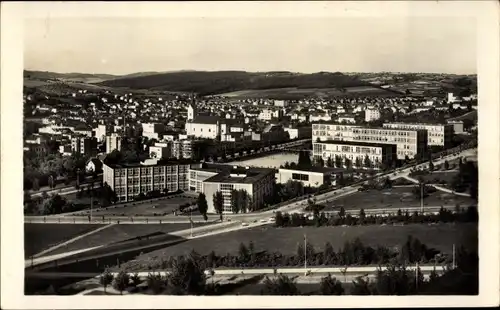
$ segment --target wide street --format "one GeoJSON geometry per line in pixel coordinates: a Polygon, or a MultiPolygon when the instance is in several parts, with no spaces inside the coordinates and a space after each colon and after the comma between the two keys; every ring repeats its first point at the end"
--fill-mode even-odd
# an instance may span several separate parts
{"type": "MultiPolygon", "coordinates": [[[[262,212],[245,214],[232,215],[228,216],[231,220],[220,223],[207,225],[200,227],[175,232],[168,234],[186,239],[203,237],[211,235],[226,233],[232,231],[250,228],[269,224],[271,218],[276,211],[287,212],[300,212],[307,204],[307,198],[275,209],[262,212]]],[[[78,256],[78,261],[97,258],[114,254],[150,248],[154,246],[167,245],[173,242],[172,240],[167,240],[155,242],[153,237],[145,245],[135,241],[129,241],[116,246],[106,248],[102,247],[93,248],[79,251],[78,256]],[[97,249],[98,253],[92,254],[97,249]],[[88,250],[90,254],[85,254],[88,250]]],[[[77,254],[73,253],[65,253],[54,256],[47,256],[25,261],[25,267],[32,265],[34,266],[58,260],[57,265],[65,264],[69,264],[76,261],[71,256],[77,254]]],[[[341,189],[315,196],[317,204],[335,199],[358,191],[359,186],[348,186],[341,189]]],[[[413,167],[408,167],[404,169],[399,169],[394,172],[386,173],[381,173],[377,176],[384,177],[389,174],[391,179],[407,176],[413,167]]],[[[456,155],[450,155],[433,161],[435,165],[441,164],[446,160],[452,160],[470,154],[474,150],[466,150],[456,155]]],[[[31,217],[27,220],[43,222],[43,217],[31,217]]],[[[210,215],[209,220],[217,219],[219,215],[210,215]]],[[[201,216],[193,216],[193,220],[201,221],[201,216]]],[[[165,220],[179,218],[174,216],[162,218],[165,220]]],[[[72,221],[76,222],[76,217],[66,217],[72,221]]],[[[149,221],[158,225],[158,217],[155,221],[149,221]]],[[[53,217],[58,221],[62,217],[53,217]]],[[[134,224],[139,222],[134,218],[134,224]]],[[[426,164],[417,165],[417,168],[426,164]]],[[[98,218],[95,223],[99,223],[98,218]]],[[[111,219],[119,221],[114,218],[111,219]]]]}

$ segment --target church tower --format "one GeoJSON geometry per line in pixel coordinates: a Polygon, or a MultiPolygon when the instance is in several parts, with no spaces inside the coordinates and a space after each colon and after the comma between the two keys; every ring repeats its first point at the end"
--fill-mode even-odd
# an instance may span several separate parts
{"type": "Polygon", "coordinates": [[[197,115],[198,111],[197,111],[195,99],[193,94],[192,97],[190,104],[188,105],[187,114],[187,119],[188,121],[192,121],[197,115]]]}

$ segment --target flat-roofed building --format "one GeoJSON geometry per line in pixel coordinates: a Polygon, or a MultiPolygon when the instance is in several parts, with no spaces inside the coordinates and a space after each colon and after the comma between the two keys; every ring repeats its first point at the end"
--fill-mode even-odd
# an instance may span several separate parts
{"type": "Polygon", "coordinates": [[[429,146],[438,146],[449,147],[452,143],[454,129],[452,124],[438,124],[416,123],[396,123],[392,122],[390,123],[384,123],[383,126],[384,128],[399,129],[414,129],[427,130],[427,142],[429,146]]]}
{"type": "Polygon", "coordinates": [[[335,179],[335,173],[336,169],[324,167],[317,167],[303,168],[296,167],[292,168],[280,168],[276,174],[276,183],[284,184],[291,180],[294,181],[301,182],[304,186],[317,187],[326,184],[330,186],[335,179]]]}
{"type": "Polygon", "coordinates": [[[321,158],[326,162],[331,157],[333,161],[337,155],[342,159],[342,164],[346,166],[346,158],[349,159],[353,167],[358,168],[363,168],[361,167],[380,169],[383,165],[392,166],[392,164],[397,158],[397,146],[393,144],[370,143],[354,141],[333,141],[313,142],[313,155],[314,159],[321,158]],[[368,156],[371,167],[366,167],[365,162],[365,158],[368,156]]]}
{"type": "Polygon", "coordinates": [[[166,188],[170,192],[174,192],[180,190],[185,191],[189,191],[189,174],[190,166],[198,164],[193,164],[189,161],[173,161],[149,159],[143,162],[135,164],[103,164],[103,182],[106,182],[116,194],[119,202],[131,201],[141,193],[145,194],[152,191],[158,191],[163,192],[166,188]]]}
{"type": "Polygon", "coordinates": [[[364,127],[356,125],[349,125],[328,123],[322,124],[313,124],[313,142],[324,141],[344,141],[363,142],[383,144],[395,144],[397,147],[397,159],[413,158],[418,154],[425,154],[427,151],[427,141],[428,137],[427,130],[423,129],[400,129],[373,127],[364,127]]]}
{"type": "Polygon", "coordinates": [[[213,197],[217,191],[221,191],[224,199],[223,206],[224,213],[232,213],[231,200],[231,194],[233,190],[245,190],[248,196],[250,202],[249,211],[261,209],[265,203],[265,197],[270,196],[274,190],[275,180],[275,170],[267,168],[256,168],[242,167],[224,168],[220,167],[221,170],[215,175],[203,181],[203,192],[206,196],[208,204],[208,213],[215,213],[213,197]]]}
{"type": "Polygon", "coordinates": [[[454,134],[460,134],[464,133],[464,125],[463,121],[459,120],[447,120],[447,123],[452,125],[453,127],[454,134]]]}

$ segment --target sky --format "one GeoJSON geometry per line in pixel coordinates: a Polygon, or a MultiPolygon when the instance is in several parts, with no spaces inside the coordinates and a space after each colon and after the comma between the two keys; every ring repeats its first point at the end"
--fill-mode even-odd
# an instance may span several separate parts
{"type": "Polygon", "coordinates": [[[204,18],[195,17],[175,18],[77,18],[26,18],[24,25],[24,69],[41,71],[120,74],[151,71],[203,70],[289,71],[309,73],[322,71],[359,72],[428,72],[466,74],[476,74],[476,20],[462,17],[414,17],[408,18],[386,17],[332,17],[224,18],[220,17],[204,18]]]}

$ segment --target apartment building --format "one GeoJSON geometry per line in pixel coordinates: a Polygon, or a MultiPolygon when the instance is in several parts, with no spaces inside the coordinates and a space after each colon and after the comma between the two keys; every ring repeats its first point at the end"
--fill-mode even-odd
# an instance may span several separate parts
{"type": "Polygon", "coordinates": [[[272,120],[274,118],[278,119],[282,117],[283,116],[283,112],[281,109],[275,110],[268,109],[264,109],[259,113],[258,118],[259,120],[268,121],[272,120]]]}
{"type": "Polygon", "coordinates": [[[71,138],[71,151],[75,153],[84,154],[82,155],[87,155],[91,154],[96,151],[97,147],[97,139],[93,137],[75,137],[71,138]]]}
{"type": "Polygon", "coordinates": [[[106,145],[106,151],[107,153],[111,153],[114,150],[121,150],[122,138],[122,136],[118,134],[114,133],[110,134],[112,135],[108,135],[105,137],[106,145]]]}
{"type": "Polygon", "coordinates": [[[358,168],[373,168],[377,169],[381,168],[383,164],[390,166],[397,158],[397,146],[394,144],[371,143],[355,141],[335,141],[313,142],[313,156],[315,159],[322,158],[325,162],[331,157],[333,161],[337,155],[342,158],[342,165],[346,164],[345,158],[349,159],[353,167],[358,168]],[[365,162],[365,158],[368,156],[372,167],[366,167],[365,162]]]}
{"type": "Polygon", "coordinates": [[[204,180],[202,187],[203,192],[206,196],[208,204],[208,213],[215,213],[213,201],[213,195],[218,191],[222,192],[224,199],[223,208],[225,213],[232,213],[231,202],[231,194],[232,190],[238,190],[242,189],[247,192],[251,203],[251,210],[257,210],[263,207],[265,203],[265,197],[271,195],[274,189],[275,179],[274,169],[263,168],[233,167],[233,169],[221,171],[215,175],[204,180]]]}
{"type": "Polygon", "coordinates": [[[309,126],[300,126],[294,127],[290,126],[283,129],[289,134],[289,137],[291,140],[296,139],[304,139],[311,138],[312,134],[312,128],[309,126]]]}
{"type": "Polygon", "coordinates": [[[378,109],[372,108],[367,108],[365,111],[365,121],[368,122],[374,121],[380,119],[381,115],[380,111],[378,109]]]}
{"type": "Polygon", "coordinates": [[[454,134],[460,134],[464,133],[464,126],[463,121],[459,120],[447,120],[447,124],[451,124],[453,126],[453,130],[454,134]]]}
{"type": "Polygon", "coordinates": [[[312,124],[312,134],[313,142],[336,140],[374,143],[389,144],[395,144],[397,147],[397,155],[398,159],[413,158],[418,154],[425,154],[427,151],[427,130],[419,129],[401,129],[364,127],[356,125],[326,123],[324,124],[312,124]]]}
{"type": "Polygon", "coordinates": [[[128,164],[103,165],[103,182],[105,182],[113,189],[117,196],[119,202],[124,202],[132,200],[141,193],[145,194],[148,192],[155,190],[163,192],[165,188],[170,192],[181,190],[185,191],[189,190],[189,172],[191,163],[182,161],[160,161],[156,159],[150,159],[141,163],[128,165],[128,164]]]}
{"type": "Polygon", "coordinates": [[[384,123],[383,126],[384,128],[399,129],[408,129],[427,130],[427,142],[429,146],[436,146],[449,147],[452,143],[454,128],[453,124],[437,124],[415,123],[391,123],[384,123]]]}

